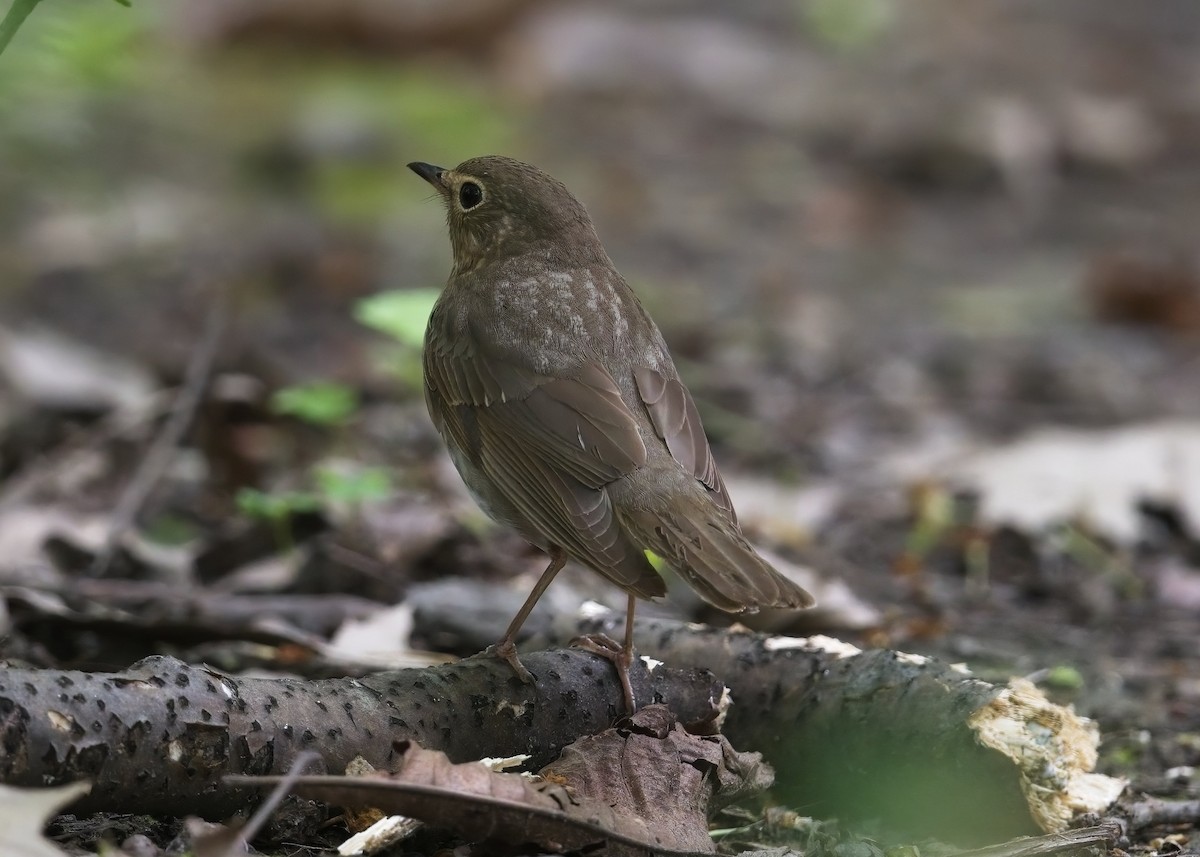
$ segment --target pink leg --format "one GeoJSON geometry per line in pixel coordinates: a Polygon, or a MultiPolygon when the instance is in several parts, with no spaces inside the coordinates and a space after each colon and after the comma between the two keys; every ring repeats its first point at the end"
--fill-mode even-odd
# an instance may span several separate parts
{"type": "Polygon", "coordinates": [[[550,561],[527,599],[510,624],[503,638],[496,644],[488,648],[485,653],[505,660],[523,683],[534,684],[534,678],[519,660],[515,644],[515,638],[535,605],[566,562],[568,555],[560,548],[553,546],[549,549],[550,561]]]}
{"type": "Polygon", "coordinates": [[[622,688],[628,714],[632,714],[637,710],[630,678],[630,672],[633,656],[633,618],[636,605],[636,596],[629,594],[623,646],[604,634],[585,635],[573,640],[572,644],[605,658],[611,661],[616,669],[622,688]]]}

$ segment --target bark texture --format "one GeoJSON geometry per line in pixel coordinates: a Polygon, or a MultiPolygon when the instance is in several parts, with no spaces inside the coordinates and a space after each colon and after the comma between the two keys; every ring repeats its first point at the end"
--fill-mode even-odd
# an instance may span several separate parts
{"type": "MultiPolygon", "coordinates": [[[[610,663],[578,649],[527,653],[522,659],[539,680],[535,686],[519,683],[506,665],[486,657],[434,668],[383,673],[364,678],[315,681],[236,677],[162,656],[145,659],[124,672],[111,674],[11,669],[0,672],[0,781],[19,786],[46,786],[87,778],[96,785],[73,809],[221,817],[257,801],[259,792],[229,787],[220,779],[227,774],[267,775],[285,773],[300,750],[316,750],[329,773],[340,773],[358,755],[377,768],[389,769],[396,740],[408,739],[445,752],[454,761],[529,753],[536,767],[555,759],[560,749],[580,736],[603,731],[624,712],[620,687],[610,663]]],[[[635,668],[632,677],[640,699],[662,699],[684,723],[711,724],[722,689],[707,673],[635,668]]]]}
{"type": "MultiPolygon", "coordinates": [[[[823,817],[882,819],[891,827],[919,836],[932,834],[967,845],[993,842],[1014,836],[1040,833],[1021,785],[1020,771],[1009,757],[981,745],[970,718],[1006,690],[940,662],[890,650],[862,650],[830,638],[793,638],[650,619],[636,621],[635,642],[638,653],[681,667],[706,668],[727,685],[734,702],[721,730],[736,748],[759,750],[776,771],[775,796],[779,801],[823,817]]],[[[620,615],[560,626],[560,635],[615,631],[624,621],[620,615]]]]}

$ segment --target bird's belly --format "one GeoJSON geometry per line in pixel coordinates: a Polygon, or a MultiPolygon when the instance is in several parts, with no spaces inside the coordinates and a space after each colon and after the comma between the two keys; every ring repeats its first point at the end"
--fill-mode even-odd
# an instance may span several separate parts
{"type": "Polygon", "coordinates": [[[493,520],[514,529],[532,544],[544,550],[547,546],[546,541],[538,536],[536,532],[503,494],[492,487],[492,480],[465,455],[451,444],[448,444],[451,458],[455,466],[475,503],[493,520]]]}

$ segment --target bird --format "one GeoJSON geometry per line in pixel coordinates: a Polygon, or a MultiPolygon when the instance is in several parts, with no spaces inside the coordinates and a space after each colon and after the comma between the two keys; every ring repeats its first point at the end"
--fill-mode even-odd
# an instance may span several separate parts
{"type": "Polygon", "coordinates": [[[636,710],[629,674],[633,653],[633,618],[637,600],[663,597],[667,587],[646,552],[659,556],[708,603],[730,613],[812,606],[814,598],[761,557],[743,534],[692,397],[680,377],[661,332],[606,252],[585,208],[562,183],[536,167],[506,156],[474,157],[450,169],[419,161],[407,166],[434,188],[445,204],[452,256],[451,273],[429,316],[423,347],[424,392],[430,416],[469,492],[484,512],[548,554],[549,563],[500,641],[484,652],[505,660],[524,683],[535,679],[518,658],[515,639],[528,614],[569,558],[591,569],[627,593],[628,600],[623,644],[598,634],[581,642],[615,664],[628,711],[636,710]]]}

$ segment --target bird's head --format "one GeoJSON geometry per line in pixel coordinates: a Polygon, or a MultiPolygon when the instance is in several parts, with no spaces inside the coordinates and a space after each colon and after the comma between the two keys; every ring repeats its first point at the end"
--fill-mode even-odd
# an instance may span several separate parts
{"type": "Polygon", "coordinates": [[[522,254],[537,254],[549,262],[583,265],[605,257],[587,212],[562,183],[533,166],[503,156],[484,156],[467,160],[451,170],[421,162],[409,163],[409,168],[435,188],[445,203],[455,267],[460,272],[471,270],[499,260],[522,254]]]}

